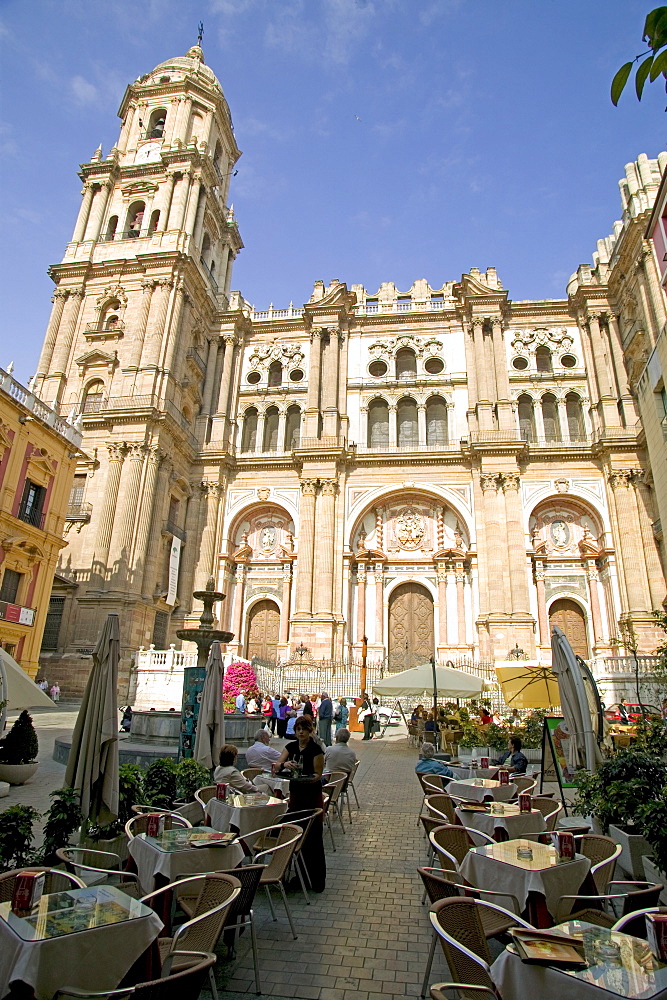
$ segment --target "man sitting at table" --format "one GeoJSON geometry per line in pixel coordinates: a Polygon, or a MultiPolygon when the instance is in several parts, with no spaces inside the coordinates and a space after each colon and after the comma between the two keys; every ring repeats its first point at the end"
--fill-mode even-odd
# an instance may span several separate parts
{"type": "Polygon", "coordinates": [[[343,771],[350,775],[357,761],[357,756],[354,750],[347,745],[350,738],[350,731],[344,727],[336,731],[334,745],[326,747],[324,754],[324,773],[327,774],[333,771],[343,771]]]}
{"type": "Polygon", "coordinates": [[[450,778],[453,777],[453,773],[445,763],[439,760],[434,759],[434,755],[436,751],[434,744],[429,742],[423,742],[421,749],[421,756],[415,767],[415,772],[423,774],[435,774],[450,778]]]}
{"type": "Polygon", "coordinates": [[[528,761],[522,751],[522,740],[518,737],[514,736],[509,739],[507,751],[503,752],[498,758],[493,761],[494,764],[503,765],[510,773],[525,775],[528,761]]]}
{"type": "Polygon", "coordinates": [[[254,735],[254,743],[246,750],[245,755],[248,767],[259,767],[267,771],[271,771],[271,766],[281,755],[281,751],[274,748],[270,747],[270,733],[263,728],[256,731],[254,735]]]}

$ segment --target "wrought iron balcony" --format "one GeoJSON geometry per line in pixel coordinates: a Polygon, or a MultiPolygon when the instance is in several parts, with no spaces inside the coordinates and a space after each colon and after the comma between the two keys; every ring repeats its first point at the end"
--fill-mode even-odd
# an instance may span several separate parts
{"type": "Polygon", "coordinates": [[[87,523],[90,521],[92,513],[92,504],[87,502],[82,502],[80,503],[76,503],[68,504],[66,520],[87,523]]]}

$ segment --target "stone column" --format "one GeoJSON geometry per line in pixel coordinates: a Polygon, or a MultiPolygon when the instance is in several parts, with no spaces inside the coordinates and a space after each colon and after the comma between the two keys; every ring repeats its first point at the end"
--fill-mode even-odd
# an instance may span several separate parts
{"type": "Polygon", "coordinates": [[[218,516],[221,498],[224,492],[224,488],[221,483],[209,481],[202,483],[202,491],[206,499],[206,512],[199,553],[195,574],[195,590],[204,590],[208,579],[212,576],[217,580],[216,551],[215,553],[218,516]]]}
{"type": "Polygon", "coordinates": [[[646,612],[650,604],[648,581],[642,548],[642,540],[638,520],[634,494],[630,492],[630,473],[625,471],[612,471],[609,475],[609,481],[612,487],[617,515],[619,535],[615,546],[617,550],[621,548],[625,573],[628,602],[628,611],[633,612],[646,612]]]}
{"type": "Polygon", "coordinates": [[[515,425],[510,398],[509,380],[502,321],[499,317],[491,320],[495,377],[498,406],[498,424],[501,429],[512,429],[515,425]]]}
{"type": "Polygon", "coordinates": [[[156,232],[162,232],[166,231],[169,217],[170,208],[172,201],[176,179],[176,172],[171,170],[168,174],[168,180],[162,187],[162,197],[159,208],[160,213],[156,232]]]}
{"type": "Polygon", "coordinates": [[[384,590],[383,583],[384,575],[383,564],[379,561],[375,566],[376,604],[376,628],[375,641],[378,646],[384,646],[384,590]]]}
{"type": "Polygon", "coordinates": [[[205,488],[206,484],[197,483],[192,486],[193,491],[188,501],[185,523],[186,541],[182,556],[179,591],[179,596],[187,608],[191,609],[192,599],[192,592],[195,588],[194,581],[195,562],[199,552],[200,524],[202,510],[205,506],[206,492],[205,488]]]}
{"type": "Polygon", "coordinates": [[[94,192],[93,187],[93,182],[87,181],[84,185],[82,192],[83,197],[72,238],[72,242],[81,242],[85,232],[88,220],[94,192]]]}
{"type": "Polygon", "coordinates": [[[558,428],[561,440],[565,442],[570,440],[569,428],[568,424],[567,415],[566,403],[564,399],[558,397],[557,402],[558,428]]]}
{"type": "Polygon", "coordinates": [[[469,429],[475,430],[477,425],[476,405],[479,397],[476,364],[476,360],[474,338],[474,329],[471,325],[464,333],[468,395],[468,405],[467,412],[469,423],[469,429]]]}
{"type": "Polygon", "coordinates": [[[195,173],[191,182],[188,200],[187,211],[185,217],[184,231],[189,234],[194,234],[195,221],[199,199],[199,193],[201,186],[201,181],[199,173],[195,173]]]}
{"type": "Polygon", "coordinates": [[[123,462],[125,455],[125,443],[121,442],[107,445],[108,461],[105,479],[105,487],[102,505],[97,525],[97,531],[91,570],[91,589],[102,589],[107,576],[107,568],[109,552],[123,462]]]}
{"type": "Polygon", "coordinates": [[[201,415],[208,415],[211,411],[211,404],[219,341],[214,337],[209,342],[207,355],[201,415]]]}
{"type": "Polygon", "coordinates": [[[264,449],[265,412],[261,409],[258,413],[257,422],[257,426],[255,448],[255,453],[262,453],[264,449]]]}
{"type": "Polygon", "coordinates": [[[41,378],[48,373],[51,362],[66,301],[69,294],[68,290],[63,288],[57,288],[52,296],[53,307],[46,332],[44,345],[42,349],[37,371],[37,377],[41,378]]]}
{"type": "Polygon", "coordinates": [[[93,199],[88,221],[83,239],[86,241],[98,241],[111,187],[111,181],[105,181],[100,184],[98,191],[95,194],[93,199]]]}
{"type": "Polygon", "coordinates": [[[127,368],[138,368],[141,358],[148,319],[153,294],[157,281],[154,279],[145,279],[141,281],[142,293],[142,297],[140,305],[135,334],[132,342],[127,364],[127,368]]]}
{"type": "Polygon", "coordinates": [[[595,646],[598,647],[603,641],[602,626],[598,590],[598,573],[595,560],[591,559],[586,562],[586,574],[588,585],[595,646]]]}
{"type": "Polygon", "coordinates": [[[449,644],[447,616],[447,588],[448,576],[446,564],[443,562],[437,562],[438,599],[439,646],[444,646],[449,644]]]}
{"type": "Polygon", "coordinates": [[[526,570],[526,546],[523,526],[521,505],[519,496],[520,478],[518,473],[508,473],[503,476],[502,488],[505,495],[505,503],[509,569],[512,606],[513,613],[527,614],[529,607],[526,570]]]}
{"type": "Polygon", "coordinates": [[[601,314],[589,313],[588,319],[595,370],[600,393],[600,397],[605,425],[610,426],[618,426],[620,422],[614,389],[611,383],[599,320],[601,314]]]}
{"type": "Polygon", "coordinates": [[[141,361],[141,367],[155,367],[159,364],[164,336],[166,319],[173,281],[167,278],[156,280],[155,284],[160,293],[152,297],[147,335],[144,342],[141,361]]]}
{"type": "Polygon", "coordinates": [[[651,240],[644,239],[642,252],[643,276],[650,293],[649,298],[656,330],[659,332],[663,327],[667,318],[667,312],[663,292],[661,285],[659,273],[656,267],[656,262],[651,240]]]}
{"type": "Polygon", "coordinates": [[[331,329],[329,335],[329,340],[324,352],[322,398],[323,420],[323,436],[330,437],[338,436],[338,402],[339,368],[341,341],[341,335],[337,329],[331,329]]]}
{"type": "Polygon", "coordinates": [[[333,561],[335,518],[335,501],[338,485],[335,480],[323,480],[316,506],[316,531],[317,545],[315,549],[315,575],[314,579],[315,601],[313,608],[314,613],[330,615],[332,611],[333,583],[333,561]]]}
{"type": "Polygon", "coordinates": [[[171,202],[167,224],[168,230],[180,230],[182,219],[185,209],[185,204],[189,181],[189,174],[183,171],[178,178],[174,175],[175,182],[173,196],[171,202]]]}
{"type": "Polygon", "coordinates": [[[312,328],[310,335],[310,350],[308,379],[307,402],[304,418],[304,436],[313,438],[318,436],[320,403],[320,381],[322,350],[321,340],[324,331],[318,328],[312,328]]]}
{"type": "Polygon", "coordinates": [[[223,366],[221,382],[218,405],[218,411],[226,416],[229,412],[229,394],[231,379],[233,368],[233,357],[237,343],[236,338],[232,335],[224,335],[224,342],[225,346],[224,353],[223,366]]]}
{"type": "Polygon", "coordinates": [[[288,643],[289,639],[289,625],[291,609],[291,594],[292,572],[292,566],[290,561],[283,563],[282,581],[283,585],[283,592],[280,616],[280,631],[279,642],[284,645],[288,643]]]}
{"type": "MultiPolygon", "coordinates": [[[[645,326],[650,342],[652,348],[654,348],[660,331],[652,305],[652,297],[648,293],[645,270],[645,263],[643,253],[641,253],[635,264],[635,271],[637,275],[637,285],[641,301],[642,309],[645,319],[645,326]]],[[[660,301],[661,297],[661,291],[658,285],[656,289],[656,301],[660,301]]]]}
{"type": "Polygon", "coordinates": [[[366,633],[366,592],[367,568],[365,562],[357,562],[357,624],[356,639],[357,643],[361,644],[366,633]]]}
{"type": "Polygon", "coordinates": [[[388,408],[389,432],[389,445],[390,449],[396,449],[397,445],[397,406],[390,404],[388,408]]]}
{"type": "Polygon", "coordinates": [[[61,323],[54,349],[51,368],[53,374],[62,375],[66,374],[68,369],[68,363],[84,292],[82,288],[68,289],[69,293],[66,301],[61,323]]]}
{"type": "Polygon", "coordinates": [[[591,346],[590,332],[586,323],[586,318],[582,315],[578,313],[577,320],[587,376],[587,383],[590,394],[590,403],[595,410],[600,399],[591,346]]]}
{"type": "Polygon", "coordinates": [[[426,446],[427,442],[426,410],[426,404],[418,404],[418,442],[420,446],[426,446]]]}
{"type": "Polygon", "coordinates": [[[278,435],[277,452],[283,452],[286,450],[285,445],[286,414],[286,410],[282,407],[279,412],[278,435]]]}
{"type": "Polygon", "coordinates": [[[180,370],[177,363],[181,353],[181,349],[185,339],[182,324],[185,309],[189,300],[183,279],[179,279],[176,288],[174,305],[168,326],[168,334],[166,338],[166,345],[164,358],[162,366],[166,372],[180,375],[180,370]]]}
{"type": "Polygon", "coordinates": [[[131,561],[131,552],[137,513],[142,470],[145,455],[147,450],[145,444],[141,442],[127,444],[127,459],[124,465],[118,504],[115,512],[110,559],[113,577],[123,588],[127,585],[127,578],[131,561]]]}
{"type": "Polygon", "coordinates": [[[643,472],[636,472],[632,478],[632,483],[635,490],[635,500],[637,507],[644,556],[648,577],[648,582],[651,604],[651,609],[660,611],[665,592],[665,579],[653,530],[652,523],[655,518],[651,493],[643,472]]]}
{"type": "Polygon", "coordinates": [[[637,419],[638,415],[637,407],[629,386],[627,372],[623,358],[623,350],[619,319],[616,315],[610,314],[607,318],[612,355],[616,379],[623,404],[626,422],[631,422],[637,419]]]}
{"type": "Polygon", "coordinates": [[[466,626],[465,603],[465,573],[463,563],[456,563],[455,576],[457,599],[457,642],[460,647],[466,644],[466,626]]]}
{"type": "MultiPolygon", "coordinates": [[[[201,246],[202,227],[207,201],[207,191],[201,186],[198,202],[197,212],[194,225],[193,234],[193,239],[196,246],[201,246]]],[[[226,264],[226,259],[223,258],[222,264],[226,264]]],[[[224,273],[222,269],[221,267],[221,273],[224,273]]]]}
{"type": "Polygon", "coordinates": [[[507,550],[500,526],[500,518],[498,508],[498,473],[487,474],[481,474],[480,482],[483,493],[485,518],[485,530],[488,552],[487,564],[489,603],[488,612],[493,613],[505,611],[506,601],[503,582],[504,578],[504,566],[507,550]]]}
{"type": "Polygon", "coordinates": [[[243,631],[245,584],[246,580],[247,570],[245,564],[237,564],[236,571],[236,582],[234,600],[234,634],[237,647],[237,654],[241,655],[244,637],[243,631]]]}
{"type": "Polygon", "coordinates": [[[296,592],[296,603],[295,614],[310,617],[312,612],[313,565],[314,557],[315,504],[317,483],[317,479],[303,479],[301,483],[301,500],[299,516],[299,531],[297,565],[296,592]]]}
{"type": "Polygon", "coordinates": [[[549,627],[546,604],[545,583],[545,565],[543,561],[537,560],[535,564],[535,575],[537,598],[540,644],[544,646],[550,646],[550,638],[549,627]]]}
{"type": "Polygon", "coordinates": [[[164,461],[166,457],[159,447],[152,446],[148,449],[142,501],[139,508],[139,515],[132,564],[143,568],[141,584],[141,594],[149,600],[154,594],[156,565],[162,535],[163,509],[168,493],[167,477],[172,464],[164,461]]]}

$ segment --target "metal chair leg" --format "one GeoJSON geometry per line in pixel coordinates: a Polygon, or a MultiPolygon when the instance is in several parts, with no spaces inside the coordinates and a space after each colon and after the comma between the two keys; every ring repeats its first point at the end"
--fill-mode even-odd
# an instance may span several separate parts
{"type": "Polygon", "coordinates": [[[357,808],[358,809],[360,809],[360,806],[355,787],[353,782],[350,782],[349,787],[351,787],[354,795],[357,808]]]}
{"type": "Polygon", "coordinates": [[[336,847],[333,834],[333,830],[330,818],[329,812],[327,812],[326,816],[328,829],[330,834],[332,845],[334,852],[336,851],[336,847]]]}
{"type": "Polygon", "coordinates": [[[265,884],[265,889],[267,897],[272,918],[274,922],[278,919],[277,918],[274,908],[270,892],[269,886],[265,884]]]}
{"type": "Polygon", "coordinates": [[[437,943],[437,933],[434,931],[427,961],[423,983],[422,982],[421,998],[425,998],[428,991],[428,984],[430,977],[433,960],[437,943]]]}
{"type": "Polygon", "coordinates": [[[344,834],[346,833],[345,828],[343,823],[342,812],[338,802],[336,802],[335,805],[336,814],[341,826],[341,828],[344,834]]]}
{"type": "Polygon", "coordinates": [[[209,979],[213,1000],[219,1000],[219,996],[217,990],[214,973],[213,966],[209,970],[209,979]]]}
{"type": "Polygon", "coordinates": [[[253,909],[249,910],[249,917],[251,936],[251,942],[253,954],[254,969],[255,973],[256,992],[257,996],[261,994],[261,990],[259,972],[259,965],[257,943],[253,909]]]}
{"type": "Polygon", "coordinates": [[[296,862],[296,870],[301,886],[305,900],[306,904],[310,906],[310,901],[306,887],[303,874],[300,855],[296,862]]]}
{"type": "Polygon", "coordinates": [[[345,798],[347,805],[348,811],[349,823],[352,824],[352,817],[350,801],[349,793],[346,789],[345,798]]]}
{"type": "Polygon", "coordinates": [[[294,939],[297,939],[297,935],[294,927],[291,914],[289,908],[287,898],[284,887],[281,881],[279,881],[278,884],[282,895],[285,908],[289,923],[292,933],[294,939]]]}

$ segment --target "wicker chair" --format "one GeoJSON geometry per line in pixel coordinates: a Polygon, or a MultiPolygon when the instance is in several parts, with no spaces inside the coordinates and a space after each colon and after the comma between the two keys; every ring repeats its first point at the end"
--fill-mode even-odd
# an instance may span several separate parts
{"type": "Polygon", "coordinates": [[[420,779],[424,791],[427,796],[433,794],[441,793],[446,791],[446,787],[450,779],[442,775],[431,773],[422,774],[416,771],[420,779]]]}
{"type": "Polygon", "coordinates": [[[490,976],[491,957],[481,918],[482,909],[487,908],[497,911],[515,924],[532,929],[531,925],[524,921],[520,917],[490,903],[468,897],[444,898],[432,905],[429,916],[433,927],[439,939],[450,971],[454,977],[461,997],[478,996],[478,993],[466,993],[465,986],[469,985],[483,987],[495,996],[495,988],[490,976]]]}
{"type": "Polygon", "coordinates": [[[623,848],[611,838],[606,836],[594,834],[588,834],[575,837],[576,851],[591,860],[590,873],[594,880],[596,888],[599,894],[604,894],[609,883],[613,878],[616,861],[623,848]]]}
{"type": "Polygon", "coordinates": [[[12,900],[16,876],[26,873],[45,873],[44,893],[47,894],[65,891],[75,888],[86,888],[86,883],[72,873],[47,867],[25,867],[0,874],[0,902],[7,902],[12,900]]]}
{"type": "Polygon", "coordinates": [[[208,786],[203,786],[195,791],[195,800],[199,803],[203,810],[206,818],[206,808],[207,804],[216,794],[216,785],[210,785],[208,786]]]}
{"type": "MultiPolygon", "coordinates": [[[[125,832],[130,841],[139,834],[146,832],[149,814],[142,814],[131,817],[125,825],[125,832]]],[[[165,822],[164,827],[166,831],[175,827],[188,828],[192,828],[192,824],[187,819],[181,815],[173,812],[160,813],[165,816],[165,822]]]]}
{"type": "MultiPolygon", "coordinates": [[[[476,899],[487,897],[502,897],[507,899],[513,910],[504,910],[499,907],[490,908],[484,907],[478,910],[485,938],[489,939],[507,931],[508,928],[522,922],[517,916],[520,910],[519,900],[513,895],[476,889],[457,882],[457,875],[454,871],[447,872],[432,868],[417,868],[418,873],[422,879],[426,893],[432,906],[442,899],[469,896],[476,899]]],[[[422,985],[421,996],[425,998],[438,936],[434,931],[422,985]]]]}
{"type": "Polygon", "coordinates": [[[443,869],[452,869],[458,871],[460,865],[474,844],[471,838],[472,834],[491,844],[496,843],[493,839],[485,834],[459,825],[447,824],[438,827],[429,834],[429,839],[440,862],[443,869]]]}
{"type": "Polygon", "coordinates": [[[299,880],[306,903],[310,906],[310,901],[306,887],[305,880],[307,880],[310,887],[310,881],[307,868],[301,856],[302,849],[307,840],[311,828],[314,822],[323,815],[323,809],[319,808],[308,810],[290,811],[282,817],[283,824],[288,823],[300,826],[304,834],[297,844],[293,854],[292,861],[299,880]]]}
{"type": "Polygon", "coordinates": [[[283,882],[288,871],[297,845],[303,836],[303,831],[301,827],[295,824],[285,824],[281,827],[275,846],[256,855],[254,861],[258,862],[264,857],[271,856],[260,877],[260,884],[264,885],[273,921],[277,920],[270,891],[270,886],[279,886],[291,931],[294,939],[297,937],[288,904],[283,882]]]}
{"type": "Polygon", "coordinates": [[[356,791],[355,782],[356,775],[361,762],[357,760],[348,778],[347,791],[348,797],[350,789],[353,792],[357,809],[360,810],[360,806],[356,791]]]}
{"type": "Polygon", "coordinates": [[[631,913],[622,917],[613,925],[612,930],[625,933],[631,933],[635,936],[646,938],[645,917],[648,914],[656,914],[667,915],[667,906],[657,907],[648,907],[631,913]]]}
{"type": "Polygon", "coordinates": [[[332,806],[338,818],[344,833],[345,829],[343,824],[342,815],[338,801],[345,783],[345,779],[339,779],[339,780],[327,783],[323,787],[323,792],[329,796],[329,800],[326,804],[324,810],[327,825],[331,838],[333,850],[336,851],[336,847],[333,835],[333,830],[331,822],[330,813],[332,806]]]}
{"type": "Polygon", "coordinates": [[[431,1000],[448,1000],[444,991],[455,990],[457,997],[484,998],[491,998],[491,1000],[498,1000],[498,993],[486,987],[453,983],[439,983],[430,988],[430,994],[431,1000]]]}
{"type": "Polygon", "coordinates": [[[256,767],[248,767],[241,772],[246,779],[248,781],[252,782],[254,778],[263,773],[265,769],[256,767]]]}
{"type": "Polygon", "coordinates": [[[544,818],[547,832],[553,832],[556,828],[557,819],[563,808],[561,804],[556,802],[552,799],[540,796],[533,796],[531,802],[532,808],[541,811],[544,818]]]}
{"type": "Polygon", "coordinates": [[[56,852],[57,857],[65,864],[67,871],[75,875],[89,886],[105,884],[114,886],[133,898],[139,898],[142,894],[137,874],[121,870],[121,858],[115,853],[74,847],[76,848],[59,848],[56,852]]]}
{"type": "Polygon", "coordinates": [[[512,782],[517,788],[518,794],[527,793],[532,793],[536,786],[536,781],[533,776],[523,775],[512,776],[512,782]]]}
{"type": "Polygon", "coordinates": [[[556,914],[556,923],[576,919],[611,928],[618,919],[646,908],[657,907],[664,885],[655,883],[630,881],[610,881],[607,885],[608,893],[601,895],[564,895],[558,899],[556,914]],[[621,891],[615,891],[614,886],[631,887],[621,891]],[[616,912],[617,904],[621,912],[616,912]]]}
{"type": "Polygon", "coordinates": [[[171,814],[172,810],[155,807],[145,804],[135,804],[131,806],[131,812],[137,815],[143,815],[149,813],[171,814]]]}
{"type": "Polygon", "coordinates": [[[425,806],[428,813],[434,815],[441,815],[446,817],[446,822],[452,824],[457,823],[454,803],[453,799],[445,793],[427,795],[425,802],[425,806]]]}
{"type": "MultiPolygon", "coordinates": [[[[163,973],[168,972],[173,968],[179,969],[180,965],[179,952],[185,950],[200,950],[208,952],[214,952],[230,911],[230,907],[241,893],[241,884],[237,878],[231,875],[214,872],[203,876],[203,886],[197,899],[194,916],[179,926],[172,937],[161,937],[157,940],[163,973]]],[[[178,892],[178,887],[193,881],[191,877],[167,885],[142,897],[141,901],[146,904],[165,892],[178,892]]],[[[218,1000],[218,996],[213,971],[209,969],[209,978],[214,1000],[218,1000]]],[[[199,880],[202,876],[194,876],[194,880],[199,880]]]]}
{"type": "Polygon", "coordinates": [[[189,1000],[197,1000],[200,994],[207,974],[212,976],[212,969],[217,959],[214,954],[194,951],[176,953],[179,960],[179,971],[159,979],[129,987],[99,993],[64,987],[56,992],[52,1000],[65,1000],[70,997],[80,1000],[121,1000],[126,997],[131,997],[135,1000],[181,1000],[185,997],[189,1000]]]}

